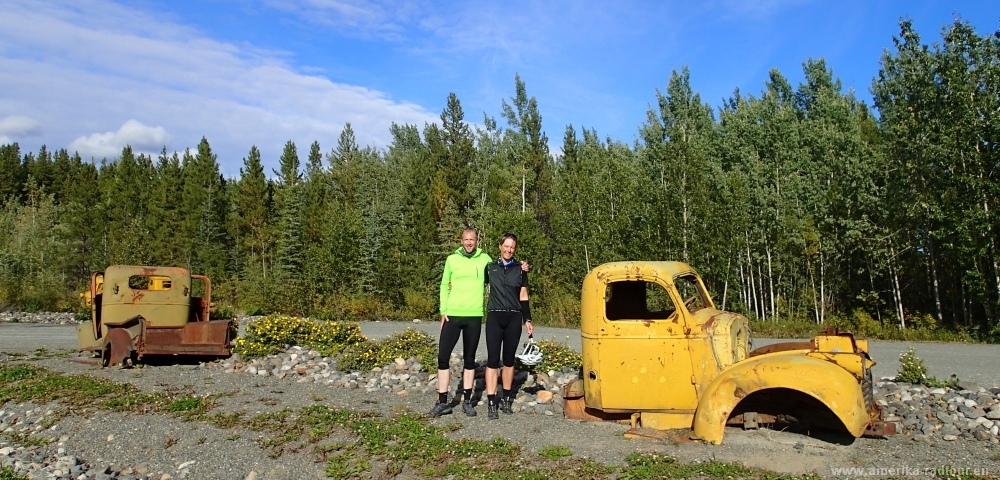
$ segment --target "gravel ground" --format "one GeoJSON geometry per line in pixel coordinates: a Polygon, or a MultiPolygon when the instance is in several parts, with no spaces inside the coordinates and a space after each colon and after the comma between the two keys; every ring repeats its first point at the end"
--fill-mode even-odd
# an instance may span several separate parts
{"type": "MultiPolygon", "coordinates": [[[[994,442],[960,438],[950,442],[934,436],[915,441],[913,436],[901,435],[887,439],[853,439],[834,436],[809,436],[780,431],[727,429],[724,445],[714,446],[691,443],[623,439],[627,426],[610,423],[589,423],[565,420],[558,416],[519,413],[490,422],[482,406],[478,417],[469,418],[458,413],[430,421],[439,426],[456,423],[462,427],[449,434],[453,438],[507,439],[523,445],[523,456],[530,460],[543,446],[566,445],[574,454],[620,466],[627,454],[637,451],[662,452],[690,462],[711,460],[736,461],[785,473],[815,473],[825,477],[846,476],[925,476],[935,468],[947,467],[1000,479],[1000,447],[994,442]]],[[[323,478],[326,465],[309,452],[288,452],[274,459],[256,443],[263,434],[243,428],[221,429],[203,422],[187,422],[166,414],[126,414],[100,411],[82,416],[54,402],[46,405],[8,404],[0,406],[0,420],[17,418],[38,431],[32,436],[53,439],[53,444],[25,449],[21,444],[0,442],[0,465],[33,462],[55,469],[59,458],[74,457],[79,471],[66,478],[136,478],[275,479],[323,478]],[[43,417],[55,422],[54,427],[40,428],[43,417]]],[[[339,387],[234,372],[230,373],[221,365],[167,365],[130,369],[100,369],[54,357],[32,362],[61,372],[86,374],[133,384],[144,392],[182,391],[199,395],[222,394],[212,412],[244,412],[250,415],[312,405],[377,411],[388,418],[403,411],[426,412],[434,401],[434,392],[397,394],[339,387]]],[[[18,351],[31,351],[41,345],[55,345],[43,333],[64,333],[69,326],[37,325],[35,329],[24,330],[0,324],[0,351],[11,351],[9,332],[31,332],[17,339],[18,351]]],[[[363,324],[364,334],[376,338],[410,325],[392,324],[363,324]]],[[[975,366],[984,371],[996,369],[988,359],[980,357],[975,366]]],[[[15,357],[0,355],[0,362],[22,361],[15,357]]],[[[418,326],[436,331],[437,324],[423,324],[418,326]]],[[[568,331],[554,330],[550,334],[558,336],[568,331]]],[[[964,346],[948,346],[948,350],[964,349],[964,346]]],[[[539,338],[549,338],[540,330],[539,338]]]]}

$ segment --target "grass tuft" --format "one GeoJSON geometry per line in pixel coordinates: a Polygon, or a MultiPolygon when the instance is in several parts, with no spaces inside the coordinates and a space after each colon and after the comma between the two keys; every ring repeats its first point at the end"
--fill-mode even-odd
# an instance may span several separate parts
{"type": "Polygon", "coordinates": [[[560,458],[570,456],[572,455],[572,451],[568,448],[563,446],[547,446],[540,449],[538,453],[541,457],[547,458],[551,460],[557,460],[560,458]]]}

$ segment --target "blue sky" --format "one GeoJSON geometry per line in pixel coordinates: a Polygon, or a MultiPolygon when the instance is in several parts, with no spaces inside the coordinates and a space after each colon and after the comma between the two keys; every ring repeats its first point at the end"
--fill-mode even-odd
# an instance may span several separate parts
{"type": "Polygon", "coordinates": [[[779,68],[795,85],[801,80],[801,64],[808,58],[824,58],[846,87],[870,103],[869,87],[902,17],[911,18],[925,42],[939,41],[941,28],[959,16],[985,35],[1000,28],[1000,2],[865,1],[825,2],[771,0],[696,2],[470,2],[311,0],[232,0],[115,2],[110,0],[43,1],[3,0],[0,9],[0,142],[18,141],[24,150],[37,150],[40,145],[77,150],[86,158],[115,157],[126,142],[141,151],[178,150],[195,146],[203,134],[210,140],[226,175],[236,175],[250,146],[256,143],[269,167],[275,167],[285,140],[295,140],[302,154],[315,139],[329,152],[345,122],[351,122],[360,143],[385,147],[391,122],[423,124],[437,120],[449,92],[458,94],[469,122],[480,124],[484,113],[500,118],[501,100],[513,95],[515,73],[519,73],[538,104],[555,154],[567,124],[594,129],[603,136],[632,142],[658,87],[664,89],[673,69],[690,68],[693,88],[714,107],[738,88],[745,93],[759,93],[771,67],[779,68]]]}

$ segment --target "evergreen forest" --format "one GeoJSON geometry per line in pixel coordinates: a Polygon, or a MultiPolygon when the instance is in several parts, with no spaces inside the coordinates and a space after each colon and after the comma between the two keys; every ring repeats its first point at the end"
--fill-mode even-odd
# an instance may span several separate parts
{"type": "Polygon", "coordinates": [[[701,273],[718,307],[747,314],[758,325],[787,322],[844,325],[866,331],[950,331],[976,340],[1000,340],[1000,32],[981,36],[967,23],[958,20],[942,29],[940,40],[927,42],[904,20],[870,87],[871,106],[843,86],[823,59],[803,62],[804,81],[795,87],[780,71],[772,70],[758,93],[735,92],[719,105],[709,105],[691,88],[688,69],[673,72],[664,90],[655,89],[633,140],[611,139],[592,129],[543,125],[537,102],[519,76],[512,97],[500,101],[498,115],[469,121],[456,95],[450,94],[437,124],[392,124],[391,143],[383,148],[358,145],[350,123],[327,145],[286,143],[277,169],[266,172],[258,149],[250,145],[236,179],[221,175],[219,160],[206,137],[193,149],[150,156],[125,147],[118,158],[95,160],[64,150],[25,151],[18,143],[0,146],[0,308],[76,311],[90,273],[114,264],[176,265],[211,277],[216,306],[249,314],[278,312],[341,319],[430,319],[437,317],[438,285],[445,256],[457,249],[464,225],[480,229],[483,249],[496,256],[500,234],[511,230],[520,237],[518,257],[531,263],[531,294],[536,318],[551,325],[578,325],[580,285],[589,269],[609,261],[646,259],[687,261],[701,273]]]}

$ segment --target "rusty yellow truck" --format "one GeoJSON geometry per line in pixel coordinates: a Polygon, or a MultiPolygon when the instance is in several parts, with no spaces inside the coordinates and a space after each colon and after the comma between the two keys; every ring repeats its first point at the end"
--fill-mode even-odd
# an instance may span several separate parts
{"type": "Polygon", "coordinates": [[[231,320],[212,320],[211,281],[207,276],[190,274],[185,268],[113,265],[102,272],[92,272],[88,291],[81,295],[91,310],[91,320],[77,325],[79,349],[99,354],[102,365],[127,365],[148,355],[192,355],[222,357],[229,356],[232,337],[231,320]],[[202,297],[194,297],[194,286],[201,282],[202,297]]]}
{"type": "Polygon", "coordinates": [[[791,422],[808,427],[842,428],[854,436],[891,434],[894,425],[883,423],[880,408],[873,401],[871,368],[874,364],[865,340],[856,339],[850,334],[830,331],[807,342],[782,343],[751,350],[751,332],[747,318],[717,308],[697,272],[686,263],[631,261],[604,264],[590,271],[583,283],[581,312],[582,378],[564,387],[565,414],[568,418],[628,420],[635,426],[659,430],[692,429],[694,437],[710,443],[722,443],[726,424],[750,427],[779,422],[791,422]]]}

